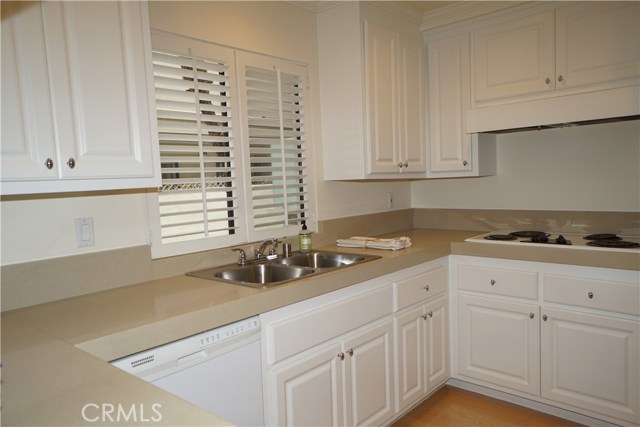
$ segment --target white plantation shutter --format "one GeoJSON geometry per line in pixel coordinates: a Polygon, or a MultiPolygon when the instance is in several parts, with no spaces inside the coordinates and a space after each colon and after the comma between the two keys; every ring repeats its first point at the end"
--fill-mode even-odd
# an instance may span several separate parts
{"type": "Polygon", "coordinates": [[[153,66],[162,179],[162,184],[153,203],[155,208],[154,255],[162,256],[246,241],[246,233],[240,231],[243,224],[242,195],[239,151],[236,146],[238,138],[234,126],[237,119],[234,56],[234,50],[206,45],[205,56],[197,54],[191,47],[195,46],[202,52],[202,44],[154,35],[153,66]]]}
{"type": "Polygon", "coordinates": [[[312,183],[310,173],[306,135],[309,126],[304,115],[307,69],[302,65],[158,31],[152,31],[153,65],[162,180],[161,188],[149,196],[149,211],[152,240],[152,257],[156,258],[258,241],[268,238],[290,236],[297,233],[304,218],[310,226],[312,183]]]}
{"type": "Polygon", "coordinates": [[[306,67],[242,52],[239,56],[239,72],[243,81],[245,139],[248,140],[249,170],[245,171],[246,179],[250,184],[249,202],[252,213],[248,221],[255,235],[274,234],[272,230],[278,229],[285,230],[289,233],[297,232],[303,219],[309,219],[310,209],[310,187],[309,183],[305,115],[306,67]]]}

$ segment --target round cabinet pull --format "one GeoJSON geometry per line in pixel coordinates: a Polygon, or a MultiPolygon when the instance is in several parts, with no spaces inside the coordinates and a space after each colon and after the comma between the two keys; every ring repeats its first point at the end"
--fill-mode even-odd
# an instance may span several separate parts
{"type": "Polygon", "coordinates": [[[427,292],[428,292],[430,288],[429,285],[426,285],[422,288],[427,292]]]}
{"type": "Polygon", "coordinates": [[[534,319],[535,316],[534,313],[530,313],[529,315],[530,319],[534,319]]]}
{"type": "Polygon", "coordinates": [[[353,357],[354,352],[352,348],[349,348],[347,351],[348,355],[351,357],[353,357]]]}
{"type": "Polygon", "coordinates": [[[563,76],[561,75],[558,76],[558,81],[561,82],[563,81],[563,76]]]}
{"type": "Polygon", "coordinates": [[[493,286],[495,285],[496,281],[493,279],[490,280],[490,285],[493,286]]]}
{"type": "Polygon", "coordinates": [[[465,160],[463,160],[463,166],[467,166],[468,164],[469,163],[465,160]]]}
{"type": "Polygon", "coordinates": [[[406,168],[408,167],[408,162],[406,162],[402,165],[406,168]]]}
{"type": "Polygon", "coordinates": [[[545,83],[548,84],[549,84],[551,80],[550,79],[548,76],[545,80],[545,83]]]}
{"type": "Polygon", "coordinates": [[[433,317],[433,313],[431,310],[428,314],[427,312],[428,317],[431,318],[433,317]]]}
{"type": "Polygon", "coordinates": [[[427,314],[424,314],[420,316],[423,320],[427,320],[427,314]]]}
{"type": "Polygon", "coordinates": [[[341,353],[338,353],[337,358],[338,358],[342,361],[343,361],[345,356],[343,352],[339,352],[341,353]]]}
{"type": "Polygon", "coordinates": [[[400,168],[404,167],[403,166],[403,163],[401,162],[399,162],[397,166],[400,168]]]}
{"type": "Polygon", "coordinates": [[[543,315],[543,317],[542,315],[543,321],[547,321],[548,318],[547,315],[543,315]]]}
{"type": "Polygon", "coordinates": [[[75,167],[76,163],[74,159],[75,158],[69,158],[68,162],[67,160],[67,166],[68,164],[69,168],[73,169],[75,167]]]}
{"type": "Polygon", "coordinates": [[[47,169],[52,169],[54,165],[54,163],[52,159],[51,158],[47,158],[45,162],[45,167],[46,165],[47,169]]]}
{"type": "Polygon", "coordinates": [[[588,298],[591,299],[593,299],[594,295],[593,292],[589,292],[588,294],[588,298]]]}

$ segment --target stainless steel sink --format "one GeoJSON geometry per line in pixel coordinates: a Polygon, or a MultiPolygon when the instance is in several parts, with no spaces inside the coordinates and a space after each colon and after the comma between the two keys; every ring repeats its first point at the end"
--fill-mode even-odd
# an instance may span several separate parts
{"type": "Polygon", "coordinates": [[[379,256],[346,253],[328,252],[313,252],[306,254],[299,254],[286,258],[279,259],[278,262],[285,265],[292,266],[298,266],[318,268],[336,268],[380,258],[379,256]]]}
{"type": "Polygon", "coordinates": [[[381,256],[346,253],[314,251],[307,254],[295,253],[291,256],[286,258],[278,258],[273,260],[245,265],[230,265],[187,273],[191,276],[258,288],[265,288],[275,286],[306,277],[380,258],[381,256]]]}

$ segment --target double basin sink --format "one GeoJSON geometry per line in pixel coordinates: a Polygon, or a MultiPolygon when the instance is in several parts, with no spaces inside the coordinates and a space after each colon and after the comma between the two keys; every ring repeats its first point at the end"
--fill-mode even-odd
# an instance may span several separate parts
{"type": "Polygon", "coordinates": [[[229,265],[192,272],[187,274],[191,276],[247,286],[257,288],[265,288],[286,283],[298,279],[315,275],[380,258],[380,256],[375,255],[321,251],[313,251],[309,253],[295,253],[288,257],[274,259],[243,265],[229,265]]]}

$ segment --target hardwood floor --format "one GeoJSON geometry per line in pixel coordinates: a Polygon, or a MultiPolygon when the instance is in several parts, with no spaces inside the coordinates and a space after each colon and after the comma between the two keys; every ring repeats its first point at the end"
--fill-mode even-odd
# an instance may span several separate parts
{"type": "Polygon", "coordinates": [[[449,427],[497,426],[512,427],[572,427],[581,425],[530,409],[468,391],[449,386],[444,386],[426,401],[415,408],[405,416],[394,423],[392,427],[424,427],[428,426],[449,427]]]}

